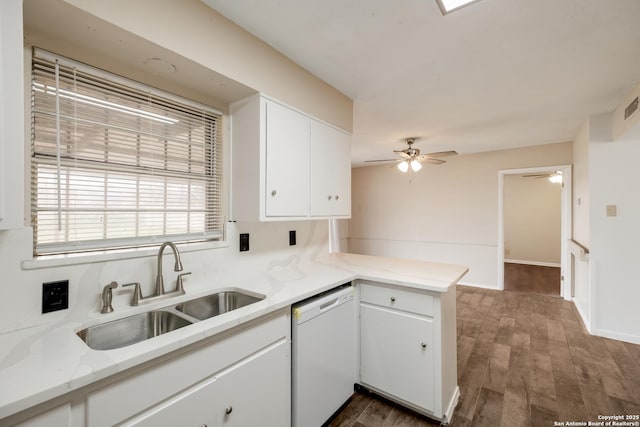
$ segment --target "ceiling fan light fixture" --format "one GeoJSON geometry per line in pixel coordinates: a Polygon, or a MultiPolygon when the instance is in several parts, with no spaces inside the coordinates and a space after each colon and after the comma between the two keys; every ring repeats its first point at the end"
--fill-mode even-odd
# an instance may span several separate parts
{"type": "Polygon", "coordinates": [[[422,167],[422,165],[415,159],[410,162],[411,169],[415,172],[418,172],[422,167]]]}
{"type": "Polygon", "coordinates": [[[408,171],[409,167],[409,163],[405,160],[406,161],[399,162],[397,166],[400,171],[404,173],[405,173],[408,171]]]}
{"type": "Polygon", "coordinates": [[[556,172],[549,176],[548,180],[552,183],[562,183],[563,181],[563,177],[561,172],[556,171],[556,172]]]}

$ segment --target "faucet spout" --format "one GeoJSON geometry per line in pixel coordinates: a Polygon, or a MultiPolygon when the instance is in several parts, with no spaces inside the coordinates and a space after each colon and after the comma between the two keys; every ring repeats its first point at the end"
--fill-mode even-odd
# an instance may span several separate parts
{"type": "Polygon", "coordinates": [[[157,271],[155,287],[155,296],[160,296],[164,294],[164,285],[162,271],[162,258],[164,249],[168,246],[172,249],[174,256],[175,262],[174,267],[174,271],[178,272],[183,270],[179,252],[176,246],[171,242],[167,241],[162,244],[159,250],[157,257],[157,271]]]}

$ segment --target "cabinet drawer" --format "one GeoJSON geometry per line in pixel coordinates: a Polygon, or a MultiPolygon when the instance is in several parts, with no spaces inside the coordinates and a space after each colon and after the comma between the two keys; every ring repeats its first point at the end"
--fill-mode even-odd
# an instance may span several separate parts
{"type": "Polygon", "coordinates": [[[365,283],[360,283],[360,301],[380,306],[428,316],[433,316],[434,312],[433,303],[433,296],[418,292],[413,292],[402,289],[365,283]]]}

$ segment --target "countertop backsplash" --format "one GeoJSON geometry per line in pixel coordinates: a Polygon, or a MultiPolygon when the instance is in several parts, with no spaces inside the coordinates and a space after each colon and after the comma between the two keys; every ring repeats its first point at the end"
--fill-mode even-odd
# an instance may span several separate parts
{"type": "MultiPolygon", "coordinates": [[[[0,335],[36,326],[69,321],[83,321],[100,316],[102,287],[114,280],[120,285],[113,291],[113,306],[115,311],[124,311],[130,308],[131,288],[121,288],[122,283],[141,282],[143,296],[152,292],[156,274],[156,247],[149,255],[133,258],[123,253],[124,259],[100,260],[93,257],[93,262],[68,264],[40,267],[38,261],[32,262],[32,228],[23,228],[18,230],[0,231],[0,292],[3,297],[3,308],[0,312],[0,335]],[[69,309],[42,314],[42,283],[69,279],[69,309]]],[[[251,279],[252,275],[266,270],[281,284],[284,275],[290,275],[295,280],[295,264],[309,260],[317,255],[328,253],[328,226],[326,221],[297,221],[299,222],[227,223],[227,246],[194,250],[185,245],[178,245],[185,273],[189,270],[193,274],[184,278],[186,293],[201,291],[205,288],[193,289],[190,283],[205,283],[213,289],[233,285],[222,283],[219,277],[237,277],[239,281],[251,279]],[[239,233],[250,233],[250,251],[239,252],[239,233]],[[289,230],[296,230],[298,243],[294,246],[289,246],[289,230]]],[[[170,291],[175,285],[176,275],[173,271],[173,256],[170,250],[165,250],[163,264],[165,289],[170,291]]]]}

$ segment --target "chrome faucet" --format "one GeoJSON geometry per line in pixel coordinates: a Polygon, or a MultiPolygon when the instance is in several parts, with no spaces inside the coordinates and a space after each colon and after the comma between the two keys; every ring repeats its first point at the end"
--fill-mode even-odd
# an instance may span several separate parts
{"type": "Polygon", "coordinates": [[[145,297],[142,294],[139,282],[129,283],[121,286],[126,287],[133,286],[133,292],[131,305],[135,306],[162,299],[185,294],[183,281],[183,277],[192,273],[188,272],[178,274],[176,282],[176,288],[169,293],[165,293],[163,276],[162,259],[164,250],[167,246],[171,248],[174,254],[175,263],[174,268],[175,273],[183,270],[180,255],[176,245],[168,241],[162,244],[157,255],[157,271],[155,285],[155,294],[145,297]]]}
{"type": "Polygon", "coordinates": [[[179,272],[183,270],[179,252],[176,246],[171,242],[167,241],[162,244],[159,250],[157,257],[157,273],[155,285],[155,296],[160,296],[164,294],[164,286],[162,270],[162,258],[164,249],[168,246],[173,250],[175,262],[174,269],[175,272],[179,272]]]}

